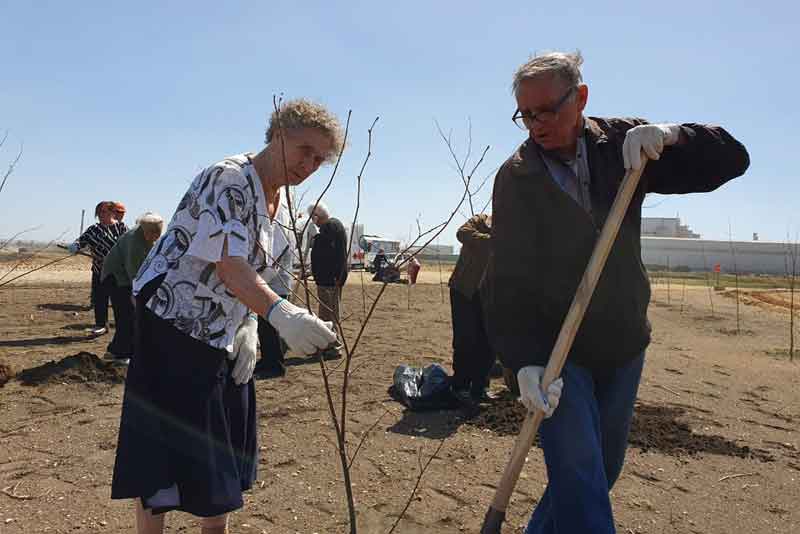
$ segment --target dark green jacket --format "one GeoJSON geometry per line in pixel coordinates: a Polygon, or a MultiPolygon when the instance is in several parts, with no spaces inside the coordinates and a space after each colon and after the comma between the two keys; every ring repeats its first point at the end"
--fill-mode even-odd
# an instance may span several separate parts
{"type": "MultiPolygon", "coordinates": [[[[491,323],[490,334],[504,364],[515,371],[526,365],[546,365],[554,343],[624,174],[622,147],[627,129],[646,122],[640,119],[613,119],[587,118],[585,131],[591,180],[592,216],[556,184],[550,175],[535,143],[529,139],[503,164],[495,179],[493,198],[491,251],[486,277],[491,323]]],[[[650,290],[647,274],[641,260],[640,236],[642,203],[647,192],[677,194],[711,191],[745,172],[749,164],[749,156],[743,145],[719,127],[685,123],[681,129],[687,143],[665,148],[660,160],[648,162],[640,184],[625,217],[569,356],[569,361],[594,369],[616,367],[641,354],[650,342],[650,325],[647,318],[650,290]]]]}
{"type": "Polygon", "coordinates": [[[141,265],[152,247],[152,243],[148,243],[144,238],[144,233],[139,225],[123,234],[105,257],[101,277],[101,282],[110,275],[114,275],[117,287],[130,287],[141,265]]]}

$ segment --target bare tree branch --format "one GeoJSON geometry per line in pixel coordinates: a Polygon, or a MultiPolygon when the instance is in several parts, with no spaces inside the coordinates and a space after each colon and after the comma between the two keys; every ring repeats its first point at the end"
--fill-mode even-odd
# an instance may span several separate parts
{"type": "Polygon", "coordinates": [[[13,172],[16,165],[19,161],[23,153],[23,145],[21,142],[19,151],[16,157],[9,165],[7,170],[4,175],[0,184],[0,192],[2,192],[8,178],[13,172]]]}
{"type": "MultiPolygon", "coordinates": [[[[19,260],[5,273],[0,277],[0,281],[4,280],[8,276],[24,263],[36,257],[46,250],[57,241],[59,241],[68,230],[64,230],[59,236],[52,240],[44,247],[36,252],[19,260]]],[[[31,273],[40,270],[37,268],[23,273],[20,275],[14,278],[14,280],[31,273]]],[[[0,287],[2,287],[7,284],[3,283],[0,287]]]]}
{"type": "Polygon", "coordinates": [[[356,448],[351,456],[350,461],[348,468],[352,467],[352,465],[356,458],[361,448],[369,434],[380,422],[384,416],[391,412],[387,409],[362,435],[361,439],[358,444],[356,448]]]}
{"type": "Polygon", "coordinates": [[[404,516],[411,504],[423,477],[433,459],[437,456],[444,444],[446,438],[441,439],[437,448],[427,461],[424,466],[420,465],[420,472],[418,476],[414,487],[403,509],[398,516],[395,522],[387,534],[392,534],[395,530],[404,516]]]}
{"type": "Polygon", "coordinates": [[[20,236],[33,231],[40,229],[42,225],[30,228],[29,228],[16,233],[0,245],[0,250],[5,249],[9,244],[15,240],[20,236]]]}

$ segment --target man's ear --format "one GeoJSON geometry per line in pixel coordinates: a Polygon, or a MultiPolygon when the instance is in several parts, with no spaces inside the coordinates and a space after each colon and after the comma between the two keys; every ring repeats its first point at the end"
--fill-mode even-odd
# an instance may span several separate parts
{"type": "Polygon", "coordinates": [[[577,94],[576,99],[577,107],[579,112],[583,112],[585,108],[588,101],[588,95],[589,93],[587,84],[580,84],[577,88],[577,94]]]}

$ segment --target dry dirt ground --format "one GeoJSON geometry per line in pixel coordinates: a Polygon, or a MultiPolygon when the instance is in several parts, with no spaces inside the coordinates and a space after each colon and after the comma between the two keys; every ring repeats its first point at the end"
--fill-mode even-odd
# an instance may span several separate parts
{"type": "MultiPolygon", "coordinates": [[[[619,533],[800,533],[800,362],[788,362],[788,310],[774,301],[786,298],[780,293],[745,298],[737,334],[734,295],[700,288],[677,289],[658,286],[650,311],[655,337],[648,354],[625,471],[611,494],[619,533]]],[[[91,325],[86,264],[77,258],[0,290],[0,360],[10,365],[15,376],[0,388],[0,533],[132,532],[131,503],[108,499],[123,385],[121,374],[98,363],[110,337],[90,338],[85,329],[91,325]]],[[[396,533],[438,533],[477,532],[510,451],[522,414],[508,395],[471,420],[458,410],[411,414],[386,393],[397,364],[450,363],[450,316],[447,295],[440,290],[438,273],[429,269],[417,287],[389,286],[358,348],[349,395],[348,438],[352,450],[369,431],[352,468],[359,515],[359,532],[386,533],[404,506],[424,462],[444,439],[396,533]]],[[[261,457],[258,483],[247,495],[244,509],[232,515],[232,533],[346,533],[342,484],[318,364],[290,355],[286,378],[257,381],[261,457]]],[[[546,483],[541,451],[534,448],[511,501],[505,532],[520,532],[546,483]]],[[[343,297],[350,340],[364,310],[360,277],[354,273],[343,297]]],[[[170,514],[168,532],[200,532],[191,516],[170,514]]],[[[367,299],[380,287],[366,284],[367,299]]],[[[491,389],[503,393],[502,381],[494,381],[491,389]]],[[[334,372],[334,384],[341,383],[341,372],[334,372]]]]}

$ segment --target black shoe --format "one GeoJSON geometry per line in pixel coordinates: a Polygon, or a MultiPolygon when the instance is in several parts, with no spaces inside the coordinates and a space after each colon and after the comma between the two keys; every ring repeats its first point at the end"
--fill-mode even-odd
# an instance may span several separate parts
{"type": "Polygon", "coordinates": [[[342,356],[341,345],[336,345],[321,351],[314,355],[314,358],[318,359],[321,356],[323,360],[327,361],[330,360],[339,360],[342,356]]]}
{"type": "Polygon", "coordinates": [[[485,389],[470,391],[470,397],[473,402],[481,404],[490,403],[496,400],[496,396],[485,389]]]}
{"type": "Polygon", "coordinates": [[[449,383],[451,388],[454,392],[459,393],[463,391],[468,391],[470,387],[470,384],[468,380],[465,380],[455,375],[453,375],[450,379],[449,383]]]}
{"type": "Polygon", "coordinates": [[[476,402],[468,390],[460,389],[458,390],[453,390],[453,396],[456,400],[459,408],[465,418],[470,419],[476,417],[480,412],[481,408],[480,403],[476,402]]]}
{"type": "Polygon", "coordinates": [[[259,369],[257,365],[253,375],[260,379],[264,379],[277,378],[285,376],[286,372],[286,368],[281,365],[277,366],[263,366],[259,369]]]}

